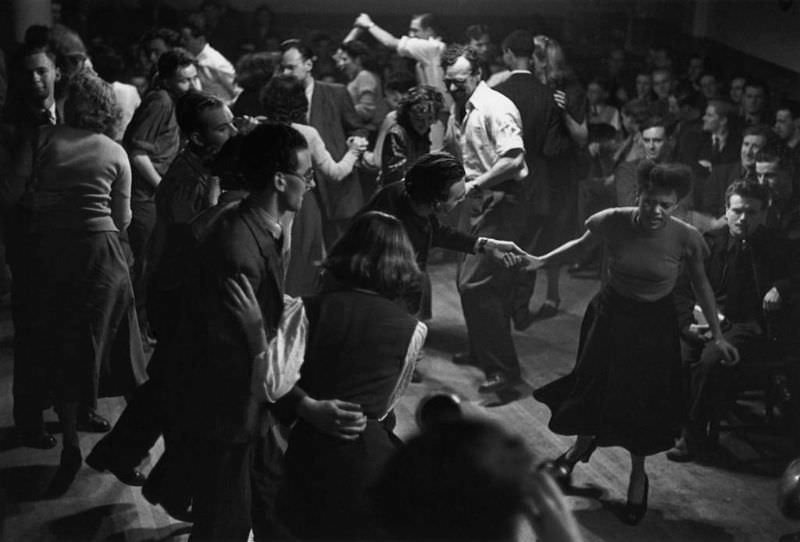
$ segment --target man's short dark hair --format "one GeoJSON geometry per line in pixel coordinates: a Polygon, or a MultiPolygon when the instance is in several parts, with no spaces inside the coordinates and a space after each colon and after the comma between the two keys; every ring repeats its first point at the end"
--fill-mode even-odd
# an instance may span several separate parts
{"type": "Polygon", "coordinates": [[[304,60],[313,60],[315,55],[309,45],[300,39],[291,38],[280,43],[280,53],[283,54],[292,49],[296,49],[304,60]]]}
{"type": "Polygon", "coordinates": [[[501,48],[504,51],[509,50],[516,57],[531,57],[534,51],[533,34],[526,30],[518,29],[513,31],[503,40],[501,48]]]}
{"type": "Polygon", "coordinates": [[[770,127],[764,124],[758,124],[754,125],[748,126],[742,131],[742,137],[753,135],[763,137],[766,142],[770,142],[772,138],[773,133],[770,127]]]}
{"type": "Polygon", "coordinates": [[[728,120],[730,126],[730,121],[734,112],[734,107],[732,103],[728,100],[720,99],[715,98],[715,99],[708,100],[707,106],[713,107],[716,113],[720,116],[728,120]]]}
{"type": "Polygon", "coordinates": [[[175,75],[179,69],[191,65],[195,65],[195,57],[183,48],[177,47],[163,53],[159,58],[157,66],[158,77],[163,80],[171,77],[175,75]]]}
{"type": "Polygon", "coordinates": [[[194,90],[191,90],[180,97],[176,104],[176,118],[178,125],[182,132],[186,135],[202,129],[200,117],[203,112],[210,109],[221,108],[225,105],[220,99],[208,93],[194,90]]]}
{"type": "Polygon", "coordinates": [[[168,48],[172,48],[180,46],[180,35],[172,29],[160,27],[148,30],[139,41],[140,47],[144,47],[150,42],[160,38],[168,48]]]}
{"type": "Polygon", "coordinates": [[[186,18],[182,24],[181,28],[187,28],[192,36],[196,38],[201,37],[207,37],[208,25],[205,15],[201,12],[195,12],[186,17],[186,18]]]}
{"type": "Polygon", "coordinates": [[[405,176],[405,185],[406,191],[413,201],[422,204],[433,204],[447,200],[449,196],[449,191],[452,186],[464,178],[465,174],[463,166],[451,154],[444,152],[436,152],[423,155],[414,163],[405,176]]]}
{"type": "Polygon", "coordinates": [[[743,198],[757,199],[762,202],[762,208],[765,207],[769,200],[769,191],[767,187],[751,180],[740,179],[735,181],[726,189],[725,196],[726,207],[730,205],[730,199],[732,195],[737,195],[743,198]]]}
{"type": "Polygon", "coordinates": [[[748,77],[745,82],[744,89],[745,91],[749,87],[762,89],[765,95],[768,93],[768,86],[765,81],[756,78],[748,77]]]}
{"type": "Polygon", "coordinates": [[[779,103],[775,108],[776,113],[780,111],[785,111],[789,112],[793,120],[797,120],[800,116],[800,106],[797,102],[785,100],[779,103]]]}
{"type": "Polygon", "coordinates": [[[453,65],[462,56],[469,61],[471,68],[471,74],[475,74],[479,73],[481,60],[479,55],[476,49],[469,45],[459,44],[455,43],[447,46],[441,56],[441,65],[444,70],[453,65]]]}
{"type": "Polygon", "coordinates": [[[418,19],[421,27],[432,31],[434,35],[439,35],[441,30],[438,24],[438,21],[435,15],[431,13],[412,14],[412,19],[418,19]]]}
{"type": "Polygon", "coordinates": [[[641,133],[648,129],[653,128],[662,128],[666,130],[666,123],[663,117],[657,116],[649,116],[645,121],[640,124],[639,129],[641,133]]]}

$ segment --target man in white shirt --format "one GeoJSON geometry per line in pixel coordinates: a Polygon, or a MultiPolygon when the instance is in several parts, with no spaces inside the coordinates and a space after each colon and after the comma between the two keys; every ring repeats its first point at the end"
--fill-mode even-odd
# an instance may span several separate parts
{"type": "MultiPolygon", "coordinates": [[[[450,109],[451,101],[444,84],[442,67],[440,61],[445,45],[439,34],[434,16],[430,13],[418,14],[412,16],[407,35],[398,38],[374,23],[368,14],[362,12],[355,21],[354,26],[363,29],[379,42],[388,48],[396,50],[400,56],[411,58],[417,61],[416,68],[418,84],[434,87],[442,93],[445,101],[446,110],[450,109]]],[[[432,126],[430,134],[432,152],[442,148],[444,125],[446,118],[442,118],[442,123],[438,123],[432,126]]]]}
{"type": "Polygon", "coordinates": [[[232,64],[218,51],[208,43],[206,33],[206,20],[202,14],[197,13],[190,16],[183,25],[181,29],[181,40],[184,47],[195,56],[199,76],[203,90],[217,97],[230,107],[243,90],[235,83],[236,72],[232,64]]]}
{"type": "MultiPolygon", "coordinates": [[[[525,192],[521,181],[527,177],[521,117],[518,109],[510,99],[489,87],[481,79],[480,58],[473,47],[452,44],[443,52],[442,61],[447,88],[453,100],[445,142],[448,148],[461,159],[466,173],[470,230],[473,235],[514,242],[518,240],[525,224],[525,192]]],[[[511,333],[511,293],[514,283],[514,272],[501,268],[478,247],[478,254],[467,254],[459,267],[458,286],[469,338],[471,362],[486,370],[487,380],[480,388],[480,392],[501,392],[520,380],[520,368],[511,333]]]]}

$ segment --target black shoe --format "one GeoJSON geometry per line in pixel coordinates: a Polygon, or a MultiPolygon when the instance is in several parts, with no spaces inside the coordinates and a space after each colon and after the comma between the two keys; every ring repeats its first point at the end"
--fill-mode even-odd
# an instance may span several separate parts
{"type": "Polygon", "coordinates": [[[111,425],[109,421],[93,411],[89,411],[79,416],[77,424],[77,429],[80,431],[98,433],[104,433],[110,431],[111,425]]]}
{"type": "Polygon", "coordinates": [[[557,315],[559,311],[560,300],[553,301],[551,300],[546,300],[539,309],[533,316],[534,321],[539,320],[551,318],[557,315]]]}
{"type": "Polygon", "coordinates": [[[120,482],[130,486],[143,486],[146,481],[146,476],[140,471],[134,467],[115,464],[101,441],[86,458],[86,463],[92,468],[100,472],[110,471],[120,482]]]}
{"type": "Polygon", "coordinates": [[[44,498],[49,499],[62,497],[66,493],[76,477],[81,467],[82,463],[81,450],[77,447],[69,446],[62,449],[60,464],[53,478],[45,491],[44,498]]]}
{"type": "Polygon", "coordinates": [[[567,456],[569,452],[565,452],[554,460],[544,462],[538,468],[549,473],[562,489],[571,487],[571,475],[575,466],[578,461],[587,463],[597,447],[596,437],[582,454],[573,461],[568,460],[567,456]]]}
{"type": "Polygon", "coordinates": [[[172,517],[180,521],[191,523],[193,522],[191,499],[187,498],[184,499],[173,496],[160,495],[159,491],[153,488],[150,483],[142,488],[142,495],[149,503],[155,506],[159,505],[172,517]]]}
{"type": "Polygon", "coordinates": [[[536,315],[530,312],[527,307],[523,310],[515,311],[512,315],[512,320],[515,331],[523,331],[527,329],[537,320],[536,315]]]}
{"type": "Polygon", "coordinates": [[[639,524],[642,520],[646,513],[648,506],[649,478],[645,474],[644,493],[642,501],[638,503],[632,502],[628,499],[623,510],[621,519],[625,524],[634,526],[639,524]]]}
{"type": "Polygon", "coordinates": [[[479,387],[478,391],[481,393],[494,393],[502,391],[516,384],[520,378],[512,379],[501,373],[497,373],[488,377],[486,381],[479,387]]]}
{"type": "Polygon", "coordinates": [[[17,434],[17,441],[20,446],[41,449],[52,449],[57,445],[57,441],[55,437],[42,428],[42,429],[33,431],[23,430],[19,430],[17,434]]]}

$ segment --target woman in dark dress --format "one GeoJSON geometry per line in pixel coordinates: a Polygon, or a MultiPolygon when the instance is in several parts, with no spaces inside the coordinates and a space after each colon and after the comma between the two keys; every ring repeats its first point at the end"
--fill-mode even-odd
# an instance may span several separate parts
{"type": "Polygon", "coordinates": [[[309,332],[305,359],[299,384],[309,395],[322,399],[337,398],[360,405],[367,418],[366,428],[358,438],[347,441],[328,436],[304,421],[299,421],[292,430],[286,454],[286,473],[279,497],[279,512],[292,532],[301,539],[353,540],[375,540],[375,523],[367,490],[401,442],[392,432],[394,425],[393,407],[410,381],[417,355],[424,342],[427,328],[413,317],[396,301],[419,280],[420,274],[410,242],[400,221],[386,213],[368,212],[356,218],[332,249],[325,263],[326,285],[320,294],[304,300],[309,322],[309,332]]]}
{"type": "Polygon", "coordinates": [[[46,365],[50,387],[63,432],[63,447],[60,467],[50,487],[52,495],[65,492],[79,470],[82,460],[77,430],[92,426],[97,397],[123,395],[145,380],[145,360],[133,304],[133,294],[128,267],[119,237],[131,221],[130,197],[131,171],[127,156],[123,148],[108,136],[115,130],[119,115],[112,88],[93,73],[79,72],[68,82],[64,107],[65,124],[41,129],[32,147],[34,159],[33,176],[23,180],[30,211],[32,273],[37,286],[31,302],[36,312],[35,329],[39,359],[46,365]]]}
{"type": "Polygon", "coordinates": [[[681,414],[681,393],[679,331],[671,293],[682,265],[688,268],[695,291],[717,345],[729,360],[738,359],[738,352],[721,334],[714,297],[702,264],[708,250],[700,233],[693,227],[671,216],[679,200],[688,193],[691,173],[685,166],[644,161],[638,169],[638,207],[607,208],[586,220],[587,233],[540,257],[529,256],[528,268],[533,269],[561,262],[602,242],[606,243],[609,256],[609,280],[589,304],[582,324],[576,364],[571,373],[535,391],[533,396],[550,406],[552,414],[549,426],[555,433],[578,436],[576,443],[564,454],[548,465],[563,483],[568,483],[574,465],[580,460],[586,462],[596,446],[621,446],[630,451],[632,466],[623,521],[637,525],[647,509],[648,479],[644,469],[645,457],[669,449],[677,432],[681,414]]]}

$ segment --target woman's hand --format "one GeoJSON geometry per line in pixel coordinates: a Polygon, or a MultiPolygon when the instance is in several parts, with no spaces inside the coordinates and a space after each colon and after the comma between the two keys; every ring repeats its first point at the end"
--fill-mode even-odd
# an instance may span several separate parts
{"type": "Polygon", "coordinates": [[[714,341],[715,346],[720,350],[723,355],[723,359],[719,362],[725,366],[734,366],[740,362],[740,355],[738,349],[726,339],[723,336],[714,341]]]}
{"type": "Polygon", "coordinates": [[[254,291],[247,277],[240,273],[232,277],[226,279],[223,286],[225,293],[224,304],[231,312],[241,326],[246,336],[251,353],[255,356],[266,350],[267,345],[263,327],[263,316],[254,291]]]}
{"type": "Polygon", "coordinates": [[[556,90],[553,96],[556,104],[561,110],[566,110],[567,104],[567,97],[565,91],[561,90],[556,90]]]}

